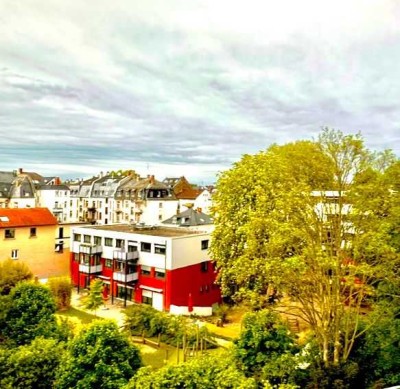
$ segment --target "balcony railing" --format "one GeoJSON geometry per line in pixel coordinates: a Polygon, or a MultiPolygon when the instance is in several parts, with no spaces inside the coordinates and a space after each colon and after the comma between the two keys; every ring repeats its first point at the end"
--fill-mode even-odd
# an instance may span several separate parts
{"type": "Polygon", "coordinates": [[[79,264],[79,270],[80,272],[89,274],[102,272],[102,266],[101,264],[97,265],[81,264],[79,264]]]}
{"type": "Polygon", "coordinates": [[[121,250],[115,250],[113,253],[113,258],[119,260],[127,261],[128,260],[137,260],[139,257],[139,252],[137,251],[129,252],[121,250]]]}
{"type": "Polygon", "coordinates": [[[102,253],[102,246],[100,245],[82,244],[79,247],[79,252],[82,253],[91,255],[96,254],[102,253]]]}
{"type": "Polygon", "coordinates": [[[138,280],[138,272],[130,273],[126,274],[123,272],[114,272],[113,275],[113,280],[121,282],[130,282],[138,280]]]}
{"type": "Polygon", "coordinates": [[[52,212],[55,213],[61,213],[63,212],[63,208],[59,206],[57,206],[53,208],[52,212]]]}

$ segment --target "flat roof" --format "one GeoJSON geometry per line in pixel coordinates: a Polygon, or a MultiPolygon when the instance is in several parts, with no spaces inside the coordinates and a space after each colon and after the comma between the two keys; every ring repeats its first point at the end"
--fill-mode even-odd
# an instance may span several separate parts
{"type": "Polygon", "coordinates": [[[207,232],[191,230],[186,228],[179,228],[160,226],[146,226],[142,227],[138,226],[122,224],[116,225],[87,226],[79,227],[85,229],[90,229],[106,231],[112,231],[145,235],[159,236],[166,237],[179,237],[183,236],[192,235],[206,234],[207,232]]]}

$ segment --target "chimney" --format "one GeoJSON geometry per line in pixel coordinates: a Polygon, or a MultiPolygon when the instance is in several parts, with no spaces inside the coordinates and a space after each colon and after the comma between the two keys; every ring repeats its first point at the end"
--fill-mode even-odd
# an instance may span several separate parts
{"type": "Polygon", "coordinates": [[[23,168],[19,168],[18,170],[18,174],[22,174],[23,172],[23,168]]]}
{"type": "Polygon", "coordinates": [[[55,185],[61,185],[61,181],[59,177],[56,177],[55,180],[55,185]]]}
{"type": "Polygon", "coordinates": [[[198,207],[196,211],[199,213],[203,212],[202,211],[202,208],[200,207],[198,207]]]}
{"type": "Polygon", "coordinates": [[[150,178],[150,183],[153,184],[155,183],[155,179],[154,175],[151,175],[150,178]]]}

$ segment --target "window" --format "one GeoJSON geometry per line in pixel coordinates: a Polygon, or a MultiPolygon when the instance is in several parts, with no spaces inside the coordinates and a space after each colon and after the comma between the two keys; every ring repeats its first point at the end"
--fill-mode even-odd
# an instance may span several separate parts
{"type": "Polygon", "coordinates": [[[5,236],[4,234],[5,239],[14,239],[15,237],[15,229],[6,229],[5,232],[5,236]]]}
{"type": "Polygon", "coordinates": [[[89,235],[84,235],[84,243],[91,243],[91,236],[89,235]]]}
{"type": "Polygon", "coordinates": [[[97,236],[94,236],[94,244],[97,245],[101,245],[102,243],[102,238],[97,236]]]}
{"type": "Polygon", "coordinates": [[[112,260],[110,259],[106,259],[105,262],[105,267],[107,268],[111,268],[112,266],[112,260]]]}
{"type": "Polygon", "coordinates": [[[147,296],[142,296],[142,303],[145,304],[152,306],[152,298],[147,296]]]}
{"type": "Polygon", "coordinates": [[[79,254],[78,253],[74,253],[74,260],[75,262],[79,262],[79,254]]]}
{"type": "Polygon", "coordinates": [[[159,206],[160,209],[163,208],[163,202],[162,204],[160,201],[159,206]]]}
{"type": "Polygon", "coordinates": [[[142,265],[141,268],[141,274],[144,275],[151,275],[151,268],[150,266],[146,266],[142,265]]]}
{"type": "Polygon", "coordinates": [[[159,268],[155,268],[155,276],[158,278],[165,278],[165,269],[159,268]]]}
{"type": "Polygon", "coordinates": [[[128,244],[128,252],[134,252],[138,251],[137,242],[129,241],[128,244]]]}
{"type": "Polygon", "coordinates": [[[31,227],[30,230],[30,237],[34,237],[38,236],[36,234],[37,230],[36,232],[36,227],[31,227]]]}
{"type": "Polygon", "coordinates": [[[207,272],[208,270],[208,261],[205,261],[201,263],[201,272],[207,272]]]}
{"type": "Polygon", "coordinates": [[[151,243],[143,242],[141,244],[141,251],[144,252],[151,252],[151,243]]]}
{"type": "Polygon", "coordinates": [[[11,258],[14,259],[18,259],[18,254],[19,250],[17,249],[13,249],[11,252],[11,258]]]}
{"type": "Polygon", "coordinates": [[[64,231],[63,227],[60,227],[58,231],[59,232],[58,235],[59,238],[63,238],[64,236],[64,231]]]}
{"type": "Polygon", "coordinates": [[[201,249],[203,250],[207,250],[209,246],[209,240],[202,240],[201,243],[201,249]]]}
{"type": "Polygon", "coordinates": [[[116,239],[116,248],[124,248],[125,245],[125,241],[121,239],[116,239]]]}
{"type": "Polygon", "coordinates": [[[75,242],[81,242],[81,234],[74,234],[73,239],[75,242]]]}
{"type": "Polygon", "coordinates": [[[155,248],[154,250],[156,254],[161,254],[165,255],[166,251],[166,246],[164,245],[155,244],[155,248]]]}
{"type": "Polygon", "coordinates": [[[161,215],[160,214],[158,218],[160,222],[161,221],[163,220],[163,216],[161,215]]]}
{"type": "Polygon", "coordinates": [[[105,238],[105,246],[112,247],[113,245],[113,239],[111,238],[105,238]]]}

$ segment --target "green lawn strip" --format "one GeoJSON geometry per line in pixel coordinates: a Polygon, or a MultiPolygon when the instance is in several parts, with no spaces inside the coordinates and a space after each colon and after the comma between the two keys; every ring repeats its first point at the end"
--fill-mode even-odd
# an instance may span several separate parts
{"type": "Polygon", "coordinates": [[[94,315],[78,309],[71,307],[67,310],[63,311],[59,311],[55,314],[61,317],[66,317],[76,319],[82,324],[87,324],[91,322],[96,319],[100,319],[100,317],[94,315]]]}

